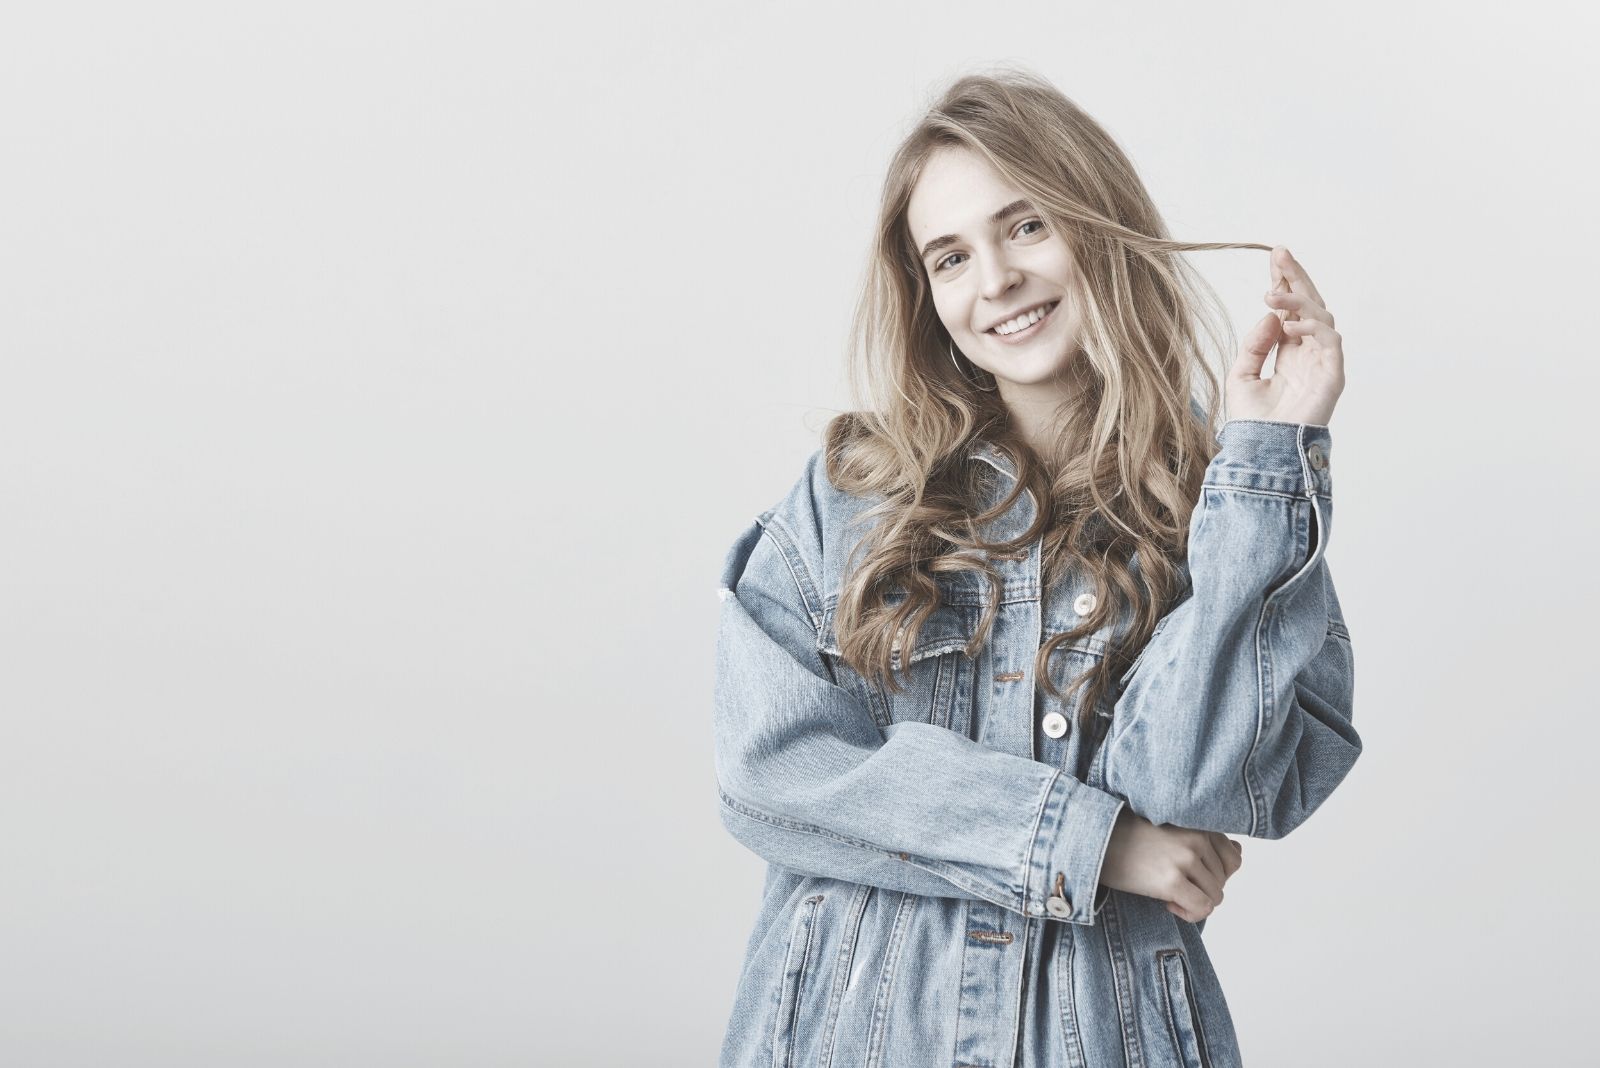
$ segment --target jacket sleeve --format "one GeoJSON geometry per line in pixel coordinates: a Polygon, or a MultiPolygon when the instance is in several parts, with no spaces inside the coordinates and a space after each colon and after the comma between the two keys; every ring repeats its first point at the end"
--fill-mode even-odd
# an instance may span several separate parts
{"type": "Polygon", "coordinates": [[[806,565],[785,552],[768,526],[770,511],[747,528],[729,551],[721,580],[714,709],[715,767],[724,826],[736,839],[769,862],[795,871],[924,895],[979,899],[1025,915],[1091,925],[1105,895],[1097,896],[1100,868],[1122,800],[1087,785],[1047,764],[994,750],[939,725],[906,721],[882,730],[857,694],[837,684],[818,650],[818,632],[803,590],[817,588],[810,574],[803,585],[791,568],[806,565]]]}
{"type": "Polygon", "coordinates": [[[1132,809],[1153,822],[1271,839],[1282,837],[1309,817],[1350,771],[1362,748],[1352,721],[1355,662],[1325,554],[1331,530],[1330,432],[1326,426],[1237,418],[1223,425],[1189,529],[1188,562],[1192,591],[1163,620],[1129,672],[1114,708],[1105,764],[1107,788],[1127,798],[1132,809]]]}

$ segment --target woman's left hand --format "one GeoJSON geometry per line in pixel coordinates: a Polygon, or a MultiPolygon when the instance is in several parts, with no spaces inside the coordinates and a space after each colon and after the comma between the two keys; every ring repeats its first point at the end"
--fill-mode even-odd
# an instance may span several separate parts
{"type": "Polygon", "coordinates": [[[1334,328],[1334,320],[1305,270],[1283,245],[1273,248],[1269,262],[1273,286],[1263,299],[1274,310],[1252,327],[1242,340],[1240,351],[1225,380],[1227,418],[1236,418],[1327,425],[1344,384],[1342,337],[1334,328]],[[1260,373],[1274,345],[1278,346],[1273,376],[1263,379],[1260,373]]]}

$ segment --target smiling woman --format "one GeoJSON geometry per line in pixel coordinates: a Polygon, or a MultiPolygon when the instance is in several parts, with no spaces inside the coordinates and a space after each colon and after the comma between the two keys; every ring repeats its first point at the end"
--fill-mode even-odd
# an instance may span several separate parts
{"type": "Polygon", "coordinates": [[[716,776],[724,826],[771,866],[723,1047],[722,1064],[1080,1065],[1238,1065],[1232,1018],[1200,933],[1243,857],[1236,835],[1276,839],[1300,825],[1330,796],[1362,751],[1352,723],[1353,652],[1325,555],[1332,528],[1329,415],[1343,385],[1341,342],[1319,292],[1286,248],[1173,242],[1128,160],[1102,128],[1050,84],[1023,71],[958,79],[892,155],[851,355],[861,406],[834,419],[797,481],[733,539],[722,568],[714,726],[716,776]],[[1216,432],[1217,381],[1201,346],[1206,292],[1177,254],[1216,247],[1270,250],[1268,314],[1247,332],[1225,379],[1230,419],[1216,432]]]}

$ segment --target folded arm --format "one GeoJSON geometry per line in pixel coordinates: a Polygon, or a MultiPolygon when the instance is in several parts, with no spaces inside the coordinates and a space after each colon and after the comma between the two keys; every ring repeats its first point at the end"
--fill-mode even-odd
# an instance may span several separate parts
{"type": "Polygon", "coordinates": [[[1191,519],[1187,560],[1193,592],[1167,615],[1135,664],[1116,703],[1106,756],[1106,786],[1129,800],[1132,809],[1154,822],[1263,838],[1280,838],[1308,818],[1350,771],[1362,748],[1352,721],[1354,666],[1350,639],[1324,555],[1331,530],[1330,436],[1327,426],[1232,419],[1219,432],[1220,449],[1208,469],[1201,500],[1191,519]]]}
{"type": "Polygon", "coordinates": [[[870,710],[853,692],[836,684],[818,649],[818,635],[802,588],[816,589],[813,581],[796,579],[792,536],[766,514],[744,532],[729,552],[722,579],[714,710],[715,764],[724,825],[735,838],[772,863],[797,871],[930,896],[964,897],[991,902],[1021,914],[1091,925],[1105,894],[1097,895],[1100,867],[1122,799],[1095,789],[1045,763],[991,749],[955,732],[932,724],[904,721],[881,731],[870,710]]]}

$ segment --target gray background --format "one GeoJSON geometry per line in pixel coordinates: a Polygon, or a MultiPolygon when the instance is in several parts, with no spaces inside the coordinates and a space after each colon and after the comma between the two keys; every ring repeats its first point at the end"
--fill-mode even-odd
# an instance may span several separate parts
{"type": "MultiPolygon", "coordinates": [[[[1338,13],[1273,4],[761,5],[322,4],[10,5],[0,37],[3,328],[0,461],[0,1062],[18,1065],[707,1065],[715,1060],[763,870],[717,822],[709,733],[717,569],[736,530],[785,491],[845,395],[839,361],[888,149],[947,78],[993,59],[1029,63],[1098,117],[1129,151],[1178,237],[1286,243],[1311,270],[1344,335],[1348,383],[1332,424],[1339,513],[1330,549],[1358,658],[1356,718],[1368,751],[1328,806],[1289,840],[1253,843],[1206,935],[1251,1064],[1593,1063],[1597,868],[1593,858],[1595,418],[1592,6],[1341,5],[1338,13]]],[[[1196,253],[1241,328],[1262,313],[1263,252],[1196,253]]]]}

